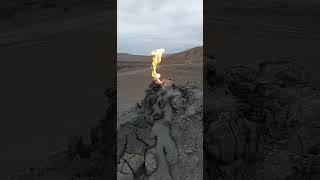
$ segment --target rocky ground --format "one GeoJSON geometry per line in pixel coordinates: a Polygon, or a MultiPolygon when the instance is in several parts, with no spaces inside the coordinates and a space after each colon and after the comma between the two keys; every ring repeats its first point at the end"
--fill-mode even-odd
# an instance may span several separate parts
{"type": "Polygon", "coordinates": [[[319,118],[319,114],[316,109],[320,107],[320,92],[309,83],[308,75],[303,67],[293,61],[286,59],[266,59],[249,66],[239,65],[232,66],[224,72],[219,72],[218,64],[214,57],[206,59],[206,92],[204,115],[204,145],[205,173],[206,179],[240,179],[246,180],[250,179],[261,180],[297,179],[301,180],[308,179],[320,179],[319,118]]]}

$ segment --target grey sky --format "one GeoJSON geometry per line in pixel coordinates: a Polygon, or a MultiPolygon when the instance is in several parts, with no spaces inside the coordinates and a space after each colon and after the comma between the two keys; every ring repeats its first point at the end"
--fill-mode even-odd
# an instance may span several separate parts
{"type": "Polygon", "coordinates": [[[164,48],[166,53],[173,53],[178,52],[197,46],[202,46],[203,40],[203,5],[202,0],[122,0],[118,0],[117,21],[117,36],[118,52],[134,54],[145,54],[149,55],[152,50],[159,48],[164,48]]]}

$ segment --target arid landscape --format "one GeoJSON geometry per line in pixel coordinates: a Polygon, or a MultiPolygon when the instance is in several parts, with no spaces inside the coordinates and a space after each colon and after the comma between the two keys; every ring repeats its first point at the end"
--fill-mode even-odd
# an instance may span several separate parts
{"type": "MultiPolygon", "coordinates": [[[[141,101],[145,95],[145,91],[150,83],[152,82],[151,72],[151,68],[152,56],[142,56],[125,54],[119,53],[117,61],[117,105],[118,115],[132,107],[137,103],[141,101]]],[[[202,59],[203,51],[203,47],[196,47],[176,54],[164,55],[164,56],[158,70],[162,77],[161,79],[171,79],[177,84],[181,85],[187,82],[194,82],[202,88],[202,79],[203,73],[202,69],[203,63],[202,59]]]]}

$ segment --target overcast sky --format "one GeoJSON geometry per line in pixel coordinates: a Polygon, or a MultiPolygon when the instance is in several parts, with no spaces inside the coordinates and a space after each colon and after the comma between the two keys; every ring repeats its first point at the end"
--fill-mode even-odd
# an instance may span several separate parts
{"type": "Polygon", "coordinates": [[[164,48],[166,53],[174,53],[198,46],[202,46],[203,40],[203,8],[202,0],[122,0],[118,0],[117,21],[117,38],[118,52],[134,54],[142,54],[149,55],[152,50],[159,48],[164,48]]]}

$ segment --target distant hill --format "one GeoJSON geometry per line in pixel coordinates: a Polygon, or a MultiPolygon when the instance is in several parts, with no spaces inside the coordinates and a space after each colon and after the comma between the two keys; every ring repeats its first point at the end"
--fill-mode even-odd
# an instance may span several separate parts
{"type": "MultiPolygon", "coordinates": [[[[195,47],[184,51],[179,53],[173,54],[165,54],[163,57],[163,64],[170,63],[175,62],[173,63],[184,61],[202,61],[203,51],[203,47],[201,46],[197,47],[195,47]]],[[[118,53],[117,56],[117,61],[125,61],[136,62],[134,61],[143,62],[151,62],[151,54],[150,56],[138,55],[134,55],[126,53],[118,53]]]]}
{"type": "Polygon", "coordinates": [[[164,59],[179,61],[202,61],[203,55],[203,46],[198,46],[200,47],[195,47],[182,52],[171,55],[164,59]]]}
{"type": "Polygon", "coordinates": [[[151,56],[135,55],[130,54],[126,53],[118,53],[117,56],[117,61],[150,61],[151,56]]]}

